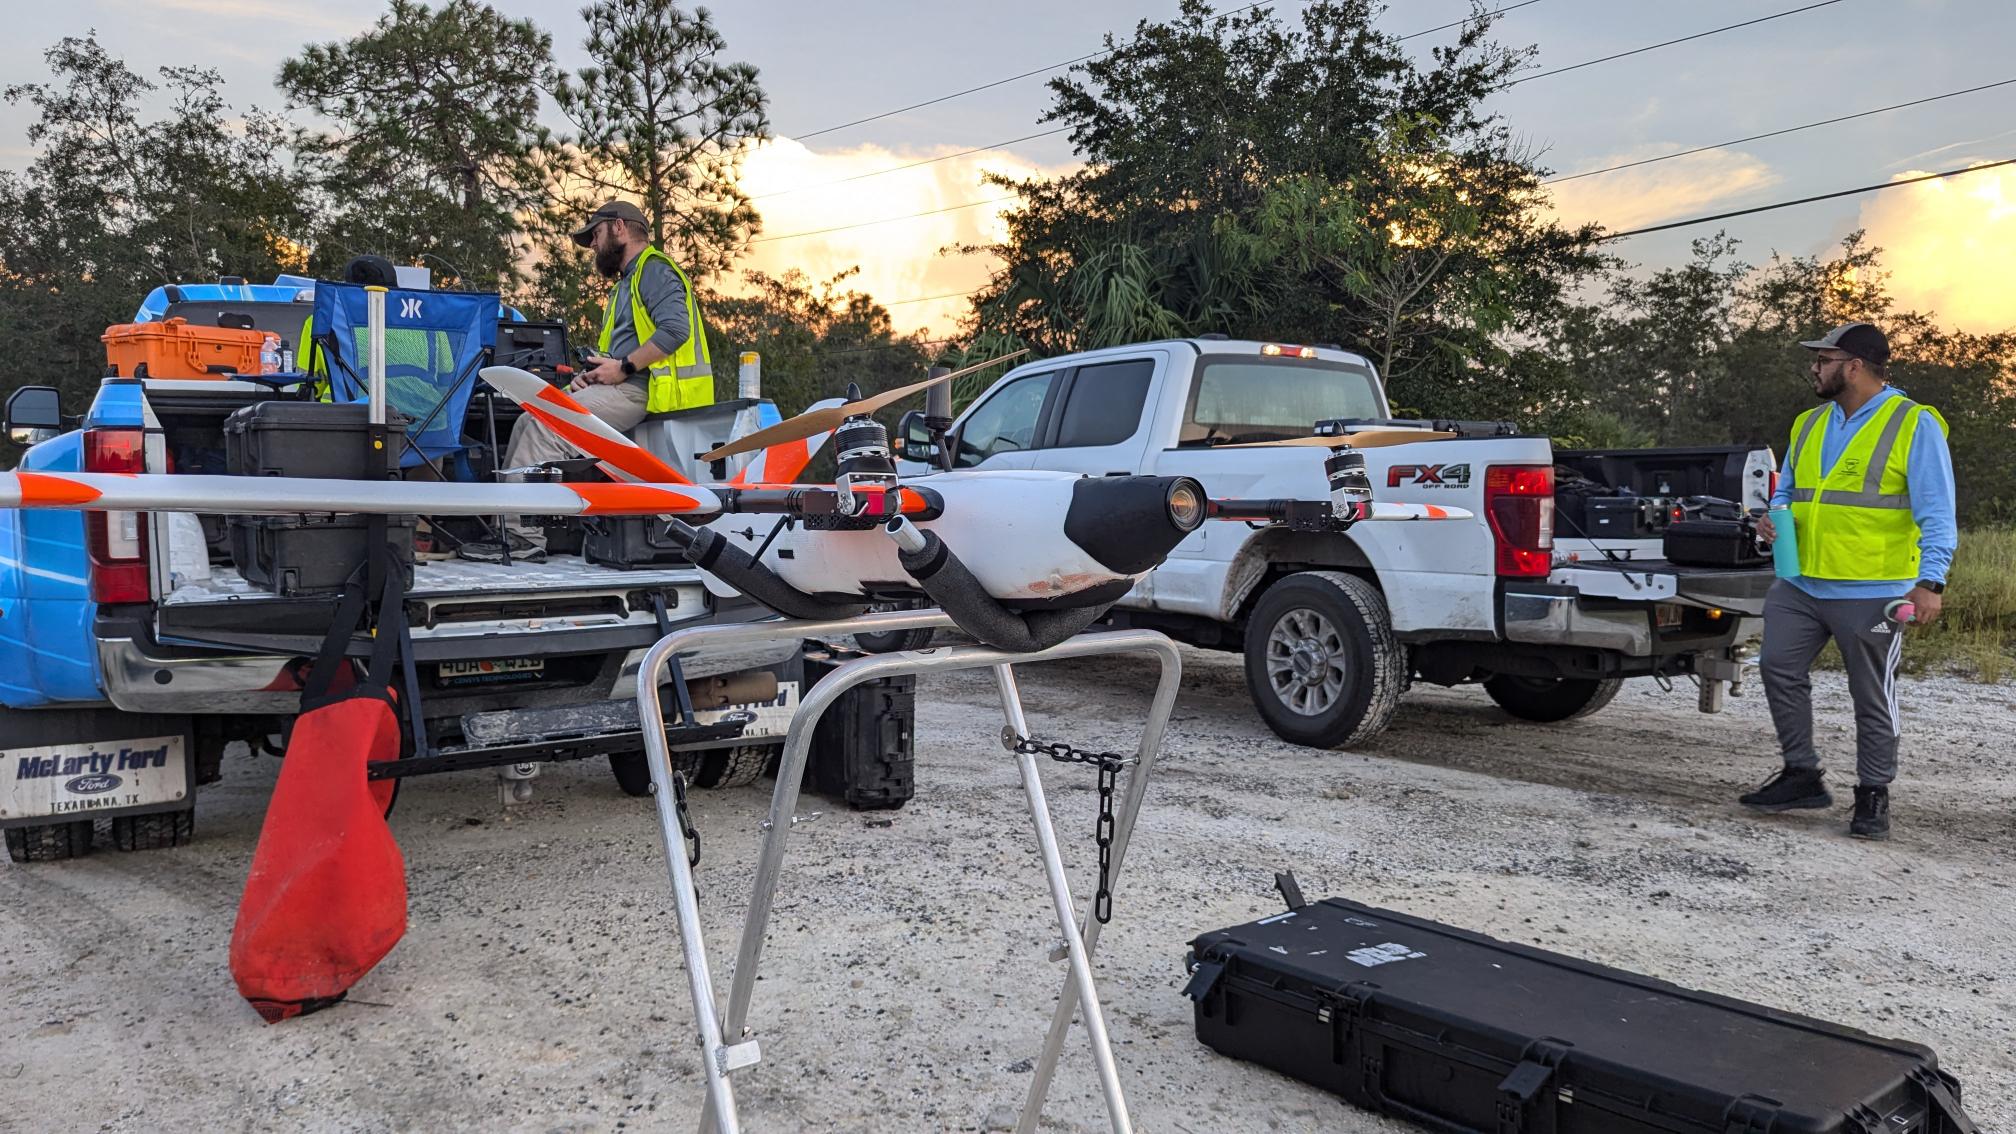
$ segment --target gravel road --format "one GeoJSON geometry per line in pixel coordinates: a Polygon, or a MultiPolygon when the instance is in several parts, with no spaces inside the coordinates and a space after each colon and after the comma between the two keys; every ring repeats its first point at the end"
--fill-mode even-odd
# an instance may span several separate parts
{"type": "MultiPolygon", "coordinates": [[[[1889,844],[1848,840],[1845,809],[1762,819],[1740,813],[1732,797],[1772,768],[1768,723],[1755,690],[1717,718],[1694,713],[1691,692],[1634,682],[1598,717],[1557,727],[1512,722],[1477,690],[1416,690],[1391,731],[1363,753],[1316,753],[1276,742],[1245,701],[1237,657],[1187,649],[1184,689],[1096,964],[1137,1129],[1159,1133],[1412,1130],[1198,1045],[1182,996],[1184,943],[1195,934],[1277,911],[1272,872],[1292,866],[1308,895],[1353,898],[1935,1047],[1984,1130],[2016,1130],[2015,716],[2010,689],[1931,677],[1906,684],[1907,744],[1889,844]]],[[[533,802],[504,811],[486,774],[409,782],[393,822],[408,859],[412,923],[403,944],[336,1009],[268,1028],[235,995],[224,960],[235,904],[277,762],[243,757],[203,794],[196,845],[172,852],[96,854],[61,866],[0,868],[0,1130],[692,1130],[702,1090],[664,869],[649,804],[621,796],[600,762],[549,768],[533,802]]],[[[930,678],[920,687],[919,794],[903,811],[866,817],[808,797],[801,810],[827,809],[796,833],[752,1016],[766,1058],[736,1078],[746,1128],[755,1131],[978,1131],[994,1128],[1019,1105],[1064,969],[1042,957],[1055,935],[1012,762],[999,750],[992,684],[985,673],[930,678]]],[[[1153,667],[1134,661],[1056,663],[1022,673],[1034,731],[1088,746],[1131,746],[1153,667]]],[[[769,781],[758,787],[697,795],[704,919],[724,986],[769,781]]],[[[1077,894],[1089,896],[1094,797],[1089,769],[1051,766],[1044,773],[1077,894]]],[[[1104,1112],[1080,1031],[1074,1033],[1043,1129],[1101,1130],[1104,1112]]],[[[1816,684],[1838,795],[1853,771],[1844,682],[1827,673],[1816,684]]]]}

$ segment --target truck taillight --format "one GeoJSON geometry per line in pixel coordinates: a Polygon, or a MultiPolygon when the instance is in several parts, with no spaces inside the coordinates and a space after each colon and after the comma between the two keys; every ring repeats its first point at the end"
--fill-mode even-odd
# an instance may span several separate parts
{"type": "MultiPolygon", "coordinates": [[[[101,603],[145,602],[151,598],[147,515],[131,511],[90,512],[85,515],[92,600],[101,603]]],[[[95,473],[141,473],[145,470],[145,432],[133,429],[95,429],[83,433],[83,470],[95,473]]]]}
{"type": "Polygon", "coordinates": [[[1496,574],[1511,577],[1546,577],[1551,571],[1554,511],[1554,477],[1551,465],[1529,466],[1489,466],[1485,479],[1485,509],[1496,547],[1496,574]]]}

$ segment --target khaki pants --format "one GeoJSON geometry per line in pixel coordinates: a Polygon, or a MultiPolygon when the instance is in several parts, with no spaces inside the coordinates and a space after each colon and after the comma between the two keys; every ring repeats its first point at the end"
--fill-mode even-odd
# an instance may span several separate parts
{"type": "MultiPolygon", "coordinates": [[[[597,384],[572,393],[574,399],[598,418],[619,431],[628,432],[644,419],[647,390],[637,383],[625,382],[618,385],[597,384]]],[[[517,468],[576,458],[582,454],[528,412],[514,424],[503,467],[517,468]]],[[[543,549],[546,538],[542,529],[524,524],[520,516],[506,516],[507,530],[543,549]]]]}

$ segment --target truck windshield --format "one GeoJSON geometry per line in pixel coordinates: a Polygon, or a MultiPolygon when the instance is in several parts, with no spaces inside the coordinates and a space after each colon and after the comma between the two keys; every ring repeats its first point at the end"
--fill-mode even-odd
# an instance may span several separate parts
{"type": "Polygon", "coordinates": [[[1368,368],[1341,362],[1255,358],[1207,358],[1202,361],[1191,393],[1178,447],[1202,447],[1278,440],[1312,435],[1317,421],[1341,418],[1380,418],[1386,416],[1377,382],[1368,368]]]}

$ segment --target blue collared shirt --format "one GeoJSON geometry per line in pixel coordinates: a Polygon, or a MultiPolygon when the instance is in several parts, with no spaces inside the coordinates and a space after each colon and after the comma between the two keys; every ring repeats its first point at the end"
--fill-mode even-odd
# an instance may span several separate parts
{"type": "MultiPolygon", "coordinates": [[[[1958,542],[1954,473],[1945,432],[1934,421],[1920,420],[1907,461],[1907,488],[1914,517],[1921,530],[1920,544],[1921,562],[1917,577],[1899,580],[1844,580],[1797,577],[1789,580],[1816,599],[1893,597],[1904,593],[1920,578],[1944,583],[1958,542]]],[[[1829,473],[1852,439],[1886,400],[1903,392],[1888,385],[1852,415],[1845,415],[1838,402],[1829,406],[1821,432],[1821,475],[1829,473]]],[[[1789,503],[1794,478],[1789,449],[1771,505],[1778,508],[1789,503]]]]}

